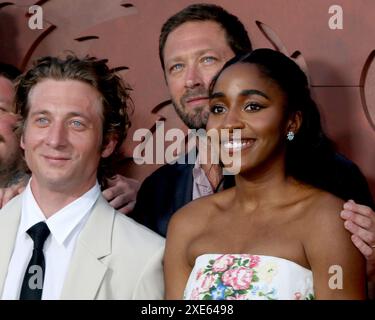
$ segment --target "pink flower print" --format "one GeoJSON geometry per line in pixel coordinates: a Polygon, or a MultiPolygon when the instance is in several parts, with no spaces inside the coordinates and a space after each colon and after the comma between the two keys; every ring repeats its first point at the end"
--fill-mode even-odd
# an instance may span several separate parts
{"type": "Polygon", "coordinates": [[[196,280],[197,280],[202,276],[203,272],[203,270],[201,269],[197,272],[196,276],[196,280]]]}
{"type": "Polygon", "coordinates": [[[204,279],[201,284],[201,289],[204,291],[208,291],[212,286],[215,281],[215,276],[211,274],[208,274],[204,279]]]}
{"type": "Polygon", "coordinates": [[[231,255],[222,255],[216,259],[212,267],[213,272],[222,272],[228,269],[234,263],[234,259],[235,257],[231,255]]]}
{"type": "Polygon", "coordinates": [[[253,255],[253,257],[252,255],[250,259],[250,263],[249,267],[252,268],[256,267],[259,264],[260,258],[259,256],[253,255]]]}
{"type": "Polygon", "coordinates": [[[295,300],[300,300],[302,295],[300,292],[297,292],[293,295],[295,295],[295,300]]]}
{"type": "Polygon", "coordinates": [[[232,296],[229,296],[225,299],[228,300],[248,300],[247,294],[236,294],[232,296]]]}
{"type": "Polygon", "coordinates": [[[253,274],[253,270],[243,267],[241,267],[237,269],[232,269],[225,272],[222,277],[222,280],[225,285],[230,286],[235,290],[240,290],[249,289],[253,274]]]}
{"type": "Polygon", "coordinates": [[[248,298],[246,294],[237,294],[235,295],[236,299],[237,300],[248,300],[248,298]]]}
{"type": "Polygon", "coordinates": [[[199,300],[199,292],[198,288],[196,288],[192,291],[190,300],[199,300]]]}

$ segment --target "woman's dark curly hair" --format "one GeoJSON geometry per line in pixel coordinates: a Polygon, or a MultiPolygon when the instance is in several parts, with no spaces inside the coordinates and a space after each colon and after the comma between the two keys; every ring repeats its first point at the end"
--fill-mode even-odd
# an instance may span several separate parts
{"type": "Polygon", "coordinates": [[[286,99],[285,108],[287,118],[300,111],[302,121],[301,125],[292,142],[285,139],[286,147],[286,174],[300,181],[330,192],[335,193],[335,178],[334,171],[336,153],[334,149],[333,144],[324,133],[321,125],[320,114],[316,104],[311,97],[306,75],[304,73],[295,62],[280,52],[269,49],[258,49],[245,55],[235,57],[226,63],[222,69],[213,80],[210,86],[210,96],[215,85],[222,72],[232,65],[240,63],[247,63],[256,65],[261,73],[276,84],[285,95],[286,99]]]}
{"type": "Polygon", "coordinates": [[[104,188],[106,184],[106,178],[113,177],[115,164],[119,157],[119,150],[126,136],[127,131],[130,126],[129,114],[129,108],[133,106],[129,93],[130,89],[115,72],[110,69],[106,64],[107,60],[99,60],[93,57],[87,56],[83,58],[79,58],[74,55],[67,55],[64,59],[49,56],[38,59],[34,64],[32,68],[19,78],[16,84],[16,89],[15,104],[17,113],[22,116],[22,122],[19,129],[23,132],[24,124],[27,119],[29,110],[29,105],[28,100],[31,89],[38,83],[46,79],[61,80],[77,80],[88,84],[93,87],[100,93],[102,100],[103,112],[102,116],[103,122],[103,135],[102,148],[106,145],[110,137],[115,137],[117,141],[117,145],[112,155],[106,158],[101,158],[98,170],[98,180],[104,188]]]}

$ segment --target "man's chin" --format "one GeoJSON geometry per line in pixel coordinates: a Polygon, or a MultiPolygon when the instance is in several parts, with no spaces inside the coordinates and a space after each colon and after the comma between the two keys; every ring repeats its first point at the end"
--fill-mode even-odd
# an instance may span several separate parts
{"type": "Polygon", "coordinates": [[[205,128],[208,120],[209,112],[205,111],[206,107],[200,106],[186,112],[186,108],[182,109],[182,107],[176,107],[176,105],[174,105],[177,113],[180,118],[189,129],[196,129],[196,130],[205,128]]]}
{"type": "Polygon", "coordinates": [[[189,128],[198,130],[199,129],[205,129],[208,121],[208,112],[206,112],[202,111],[202,112],[195,113],[195,114],[191,116],[189,120],[190,124],[189,128]]]}
{"type": "Polygon", "coordinates": [[[38,188],[45,189],[56,192],[65,192],[71,188],[71,179],[65,179],[64,177],[58,176],[51,176],[47,178],[45,178],[45,177],[35,182],[38,186],[38,188]]]}

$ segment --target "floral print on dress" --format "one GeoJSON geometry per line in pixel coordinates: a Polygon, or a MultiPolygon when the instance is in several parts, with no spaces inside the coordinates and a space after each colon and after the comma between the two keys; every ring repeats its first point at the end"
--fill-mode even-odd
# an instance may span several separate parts
{"type": "MultiPolygon", "coordinates": [[[[276,259],[280,259],[282,263],[289,260],[274,257],[276,261],[268,256],[264,256],[245,254],[223,254],[221,255],[203,255],[198,258],[206,257],[206,262],[198,268],[195,267],[190,278],[188,284],[193,281],[193,289],[188,293],[188,286],[184,294],[184,299],[197,300],[234,300],[265,299],[272,300],[279,299],[279,294],[277,286],[275,286],[275,278],[278,274],[280,261],[276,259]]],[[[290,299],[313,299],[312,282],[311,283],[311,290],[307,290],[309,294],[305,295],[299,291],[292,292],[290,299]]]]}

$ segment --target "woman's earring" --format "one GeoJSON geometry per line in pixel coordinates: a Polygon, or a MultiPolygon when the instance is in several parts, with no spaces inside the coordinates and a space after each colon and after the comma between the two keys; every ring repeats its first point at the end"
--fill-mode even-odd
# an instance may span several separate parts
{"type": "Polygon", "coordinates": [[[294,132],[290,131],[287,133],[287,139],[288,141],[292,141],[293,140],[295,135],[294,132]]]}

